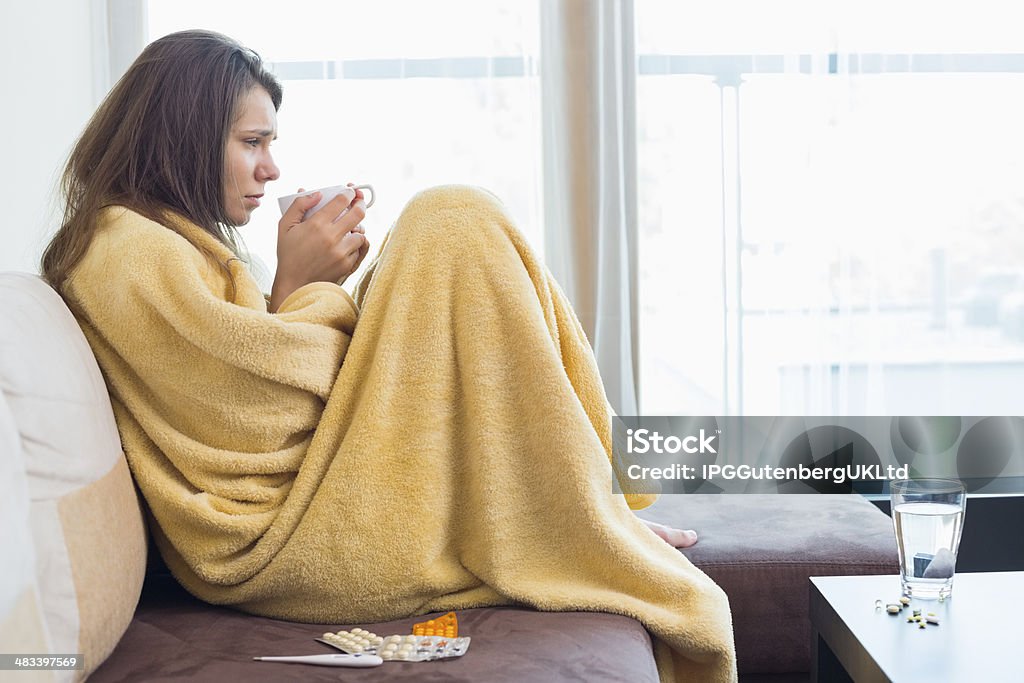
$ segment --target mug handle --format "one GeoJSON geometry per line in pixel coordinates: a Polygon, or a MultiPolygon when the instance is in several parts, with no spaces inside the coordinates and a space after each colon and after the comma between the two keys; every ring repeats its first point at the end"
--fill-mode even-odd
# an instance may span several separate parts
{"type": "Polygon", "coordinates": [[[355,190],[369,191],[370,196],[369,200],[365,202],[365,207],[368,208],[372,206],[375,201],[375,192],[372,185],[368,184],[364,184],[360,185],[356,185],[351,187],[355,190]]]}

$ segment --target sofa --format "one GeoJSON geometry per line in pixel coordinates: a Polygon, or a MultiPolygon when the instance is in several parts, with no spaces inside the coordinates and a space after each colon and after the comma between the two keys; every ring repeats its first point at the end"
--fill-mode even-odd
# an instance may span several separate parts
{"type": "MultiPolygon", "coordinates": [[[[253,616],[198,601],[180,587],[152,548],[145,505],[135,487],[121,448],[105,384],[86,340],[63,301],[36,274],[4,273],[0,275],[0,484],[0,653],[81,653],[83,669],[33,673],[41,680],[141,681],[146,680],[303,680],[588,681],[657,681],[650,636],[639,622],[621,615],[581,612],[543,613],[517,605],[466,610],[458,614],[461,634],[472,636],[472,647],[462,658],[427,663],[390,662],[373,669],[345,669],[252,661],[254,656],[329,653],[333,650],[313,640],[325,631],[361,626],[381,635],[408,633],[420,617],[379,624],[300,624],[253,616]]],[[[891,519],[858,495],[732,495],[664,495],[640,517],[698,530],[699,543],[680,552],[716,581],[730,598],[741,681],[806,681],[810,663],[809,576],[898,573],[897,555],[891,519]]]]}

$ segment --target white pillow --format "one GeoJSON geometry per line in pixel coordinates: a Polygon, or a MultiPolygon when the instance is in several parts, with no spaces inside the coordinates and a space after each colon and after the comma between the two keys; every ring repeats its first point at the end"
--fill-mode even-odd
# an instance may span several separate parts
{"type": "MultiPolygon", "coordinates": [[[[36,275],[5,273],[0,274],[0,383],[5,417],[0,418],[0,455],[3,459],[4,505],[10,505],[13,524],[4,523],[4,533],[24,540],[26,513],[24,503],[26,488],[29,502],[27,516],[30,540],[19,547],[26,549],[0,575],[0,641],[10,653],[4,635],[11,626],[28,638],[23,647],[53,654],[81,653],[85,660],[84,670],[56,672],[55,680],[79,680],[97,668],[112,651],[132,619],[140,595],[146,561],[146,533],[139,502],[120,443],[106,387],[88,343],[63,300],[36,275]],[[41,610],[41,629],[35,627],[41,610]]],[[[0,554],[15,546],[3,545],[0,554]]]]}
{"type": "Polygon", "coordinates": [[[0,651],[12,654],[41,654],[50,652],[35,572],[35,553],[30,529],[29,512],[30,505],[26,472],[15,422],[2,392],[0,392],[0,518],[3,522],[0,526],[0,558],[0,651]]]}

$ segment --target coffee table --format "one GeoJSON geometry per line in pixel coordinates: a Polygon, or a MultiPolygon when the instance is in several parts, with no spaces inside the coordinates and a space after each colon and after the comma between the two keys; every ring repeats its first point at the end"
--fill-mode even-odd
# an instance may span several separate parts
{"type": "Polygon", "coordinates": [[[1021,636],[1020,618],[1024,611],[1024,572],[956,573],[952,597],[943,602],[916,599],[898,615],[887,614],[884,604],[897,602],[901,596],[899,576],[846,576],[810,578],[811,659],[812,681],[827,683],[847,681],[909,683],[1005,682],[1024,680],[1024,640],[1021,636]],[[906,620],[913,608],[937,614],[941,624],[920,629],[906,620]],[[883,600],[883,609],[875,611],[876,598],[883,600]]]}

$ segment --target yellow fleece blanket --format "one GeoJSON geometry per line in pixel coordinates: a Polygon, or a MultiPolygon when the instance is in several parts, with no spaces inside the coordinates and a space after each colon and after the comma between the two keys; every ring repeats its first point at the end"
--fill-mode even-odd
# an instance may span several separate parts
{"type": "Polygon", "coordinates": [[[518,602],[543,610],[590,610],[624,614],[640,620],[654,634],[658,669],[663,681],[731,681],[736,672],[729,606],[722,589],[641,523],[630,510],[651,503],[650,496],[612,494],[610,411],[589,345],[565,297],[492,194],[460,185],[425,190],[410,201],[356,288],[354,301],[338,284],[314,283],[296,290],[273,315],[245,264],[199,227],[174,218],[167,228],[118,206],[107,209],[91,248],[68,282],[65,296],[87,335],[108,383],[126,456],[154,518],[156,543],[175,576],[198,598],[261,615],[315,623],[368,623],[435,611],[518,602]]]}

